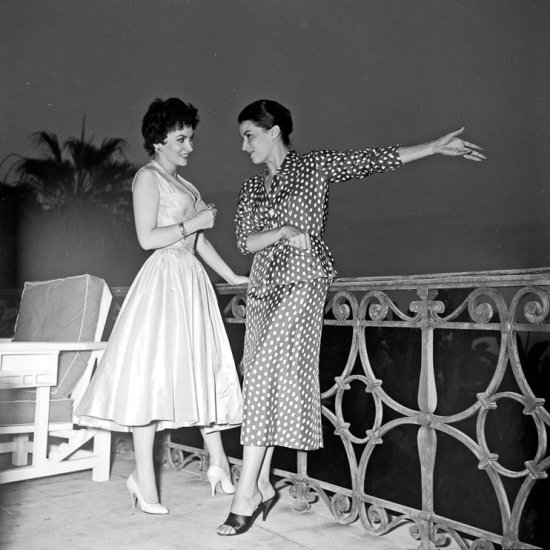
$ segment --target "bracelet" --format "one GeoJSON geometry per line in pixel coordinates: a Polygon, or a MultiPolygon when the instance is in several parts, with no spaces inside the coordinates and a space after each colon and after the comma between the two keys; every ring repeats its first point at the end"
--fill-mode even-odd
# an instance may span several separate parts
{"type": "Polygon", "coordinates": [[[188,235],[185,229],[184,222],[181,222],[177,225],[179,225],[179,227],[181,234],[183,238],[187,238],[188,236],[188,235]]]}

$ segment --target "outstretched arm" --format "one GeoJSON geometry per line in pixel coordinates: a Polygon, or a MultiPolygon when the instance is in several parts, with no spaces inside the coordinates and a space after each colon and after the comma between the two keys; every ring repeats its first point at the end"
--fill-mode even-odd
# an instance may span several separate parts
{"type": "Polygon", "coordinates": [[[217,273],[230,284],[234,285],[247,284],[248,282],[248,277],[237,275],[221,257],[210,242],[206,238],[202,232],[197,237],[196,246],[196,250],[204,261],[208,265],[217,273]]]}
{"type": "Polygon", "coordinates": [[[466,159],[476,161],[486,160],[486,156],[482,153],[483,148],[475,144],[464,140],[458,137],[464,131],[464,127],[455,131],[451,132],[432,141],[421,144],[409,146],[399,146],[399,152],[402,163],[404,164],[436,154],[441,154],[447,156],[461,156],[466,159]]]}

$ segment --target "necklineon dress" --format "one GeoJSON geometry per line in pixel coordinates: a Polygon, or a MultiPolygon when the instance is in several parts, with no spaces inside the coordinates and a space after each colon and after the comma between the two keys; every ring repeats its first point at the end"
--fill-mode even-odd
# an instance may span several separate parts
{"type": "MultiPolygon", "coordinates": [[[[242,397],[237,372],[214,290],[205,269],[195,256],[196,232],[164,248],[158,249],[145,262],[130,288],[116,321],[107,348],[89,387],[76,412],[79,423],[119,431],[130,431],[133,426],[144,426],[156,420],[158,430],[191,426],[204,426],[213,431],[240,425],[242,418],[242,397]]],[[[172,178],[155,160],[140,169],[152,172],[159,192],[157,227],[168,226],[191,218],[206,207],[194,185],[180,177],[172,178]]]]}

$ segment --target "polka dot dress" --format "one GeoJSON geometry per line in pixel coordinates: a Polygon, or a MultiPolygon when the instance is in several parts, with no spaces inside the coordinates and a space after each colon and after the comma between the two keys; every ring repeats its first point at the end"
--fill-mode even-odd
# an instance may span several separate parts
{"type": "Polygon", "coordinates": [[[244,407],[241,441],[243,445],[266,446],[276,445],[303,450],[314,450],[322,446],[320,395],[318,371],[320,342],[323,318],[323,309],[329,284],[336,276],[331,253],[323,241],[324,228],[327,220],[329,184],[367,176],[402,166],[397,146],[340,152],[315,150],[305,155],[290,151],[273,179],[269,193],[264,189],[267,170],[247,180],[241,189],[236,217],[237,244],[242,253],[247,254],[246,239],[250,234],[291,224],[310,235],[313,250],[305,251],[294,248],[284,238],[256,253],[253,261],[247,297],[247,318],[244,357],[244,378],[243,391],[244,407]]]}

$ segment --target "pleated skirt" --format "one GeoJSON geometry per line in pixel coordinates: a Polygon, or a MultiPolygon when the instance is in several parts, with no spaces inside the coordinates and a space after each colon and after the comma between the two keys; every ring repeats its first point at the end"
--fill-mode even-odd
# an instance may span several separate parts
{"type": "Polygon", "coordinates": [[[199,425],[213,431],[237,426],[242,422],[242,399],[240,385],[232,353],[220,313],[216,295],[206,272],[193,253],[186,249],[174,247],[155,251],[142,267],[128,292],[112,332],[106,351],[76,412],[80,424],[120,431],[131,431],[132,427],[157,422],[157,430],[199,425]]]}

